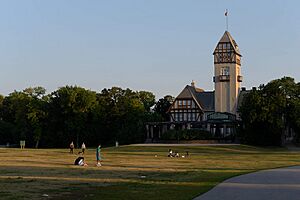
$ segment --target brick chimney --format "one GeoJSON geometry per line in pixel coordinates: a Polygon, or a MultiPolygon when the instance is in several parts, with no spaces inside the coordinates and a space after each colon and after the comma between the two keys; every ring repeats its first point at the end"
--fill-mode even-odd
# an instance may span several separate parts
{"type": "Polygon", "coordinates": [[[192,79],[191,86],[195,88],[195,81],[193,80],[192,79]]]}

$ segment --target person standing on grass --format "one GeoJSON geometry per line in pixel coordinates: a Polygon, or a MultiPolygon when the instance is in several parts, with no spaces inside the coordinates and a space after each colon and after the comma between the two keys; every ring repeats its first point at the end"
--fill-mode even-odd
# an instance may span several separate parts
{"type": "Polygon", "coordinates": [[[96,166],[101,166],[101,146],[100,143],[96,150],[96,158],[97,162],[96,166]]]}
{"type": "Polygon", "coordinates": [[[73,155],[74,145],[73,140],[70,145],[70,153],[72,153],[73,155]]]}
{"type": "Polygon", "coordinates": [[[82,154],[84,154],[86,147],[84,142],[83,142],[81,147],[82,151],[82,154]]]}

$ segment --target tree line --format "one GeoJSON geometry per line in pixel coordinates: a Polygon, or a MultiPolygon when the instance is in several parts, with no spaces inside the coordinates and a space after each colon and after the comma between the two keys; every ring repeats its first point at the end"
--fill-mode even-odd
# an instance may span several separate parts
{"type": "MultiPolygon", "coordinates": [[[[0,145],[11,144],[18,144],[20,140],[26,140],[26,147],[66,147],[72,140],[76,146],[84,142],[90,146],[95,146],[100,143],[104,145],[112,145],[117,141],[121,144],[145,142],[145,122],[170,121],[167,111],[175,97],[168,95],[156,101],[153,93],[146,91],[135,91],[114,87],[97,92],[76,86],[66,86],[46,95],[46,90],[42,87],[27,88],[22,91],[15,91],[6,96],[0,96],[0,145]]],[[[296,83],[294,79],[290,77],[283,78],[274,80],[265,85],[260,85],[257,89],[249,91],[244,95],[242,103],[238,110],[241,120],[238,135],[242,143],[261,145],[280,145],[284,140],[283,136],[287,133],[295,133],[295,141],[300,142],[300,83],[296,83]]]]}
{"type": "Polygon", "coordinates": [[[6,96],[0,96],[0,144],[18,144],[20,140],[25,140],[27,147],[67,147],[72,140],[76,146],[84,142],[90,146],[95,146],[100,143],[106,145],[112,145],[116,141],[123,144],[142,142],[145,140],[145,122],[158,121],[163,121],[167,120],[166,112],[171,104],[172,97],[168,95],[156,102],[154,94],[147,91],[134,91],[117,87],[113,87],[109,89],[103,89],[100,93],[76,86],[66,86],[46,95],[46,90],[42,87],[27,88],[22,91],[15,91],[6,96]]]}
{"type": "Polygon", "coordinates": [[[257,89],[253,89],[244,96],[241,107],[239,109],[239,113],[242,120],[239,133],[242,142],[250,144],[261,145],[280,145],[286,140],[285,136],[291,134],[295,134],[294,142],[299,142],[300,138],[300,83],[296,83],[294,79],[290,77],[283,77],[283,78],[270,81],[270,82],[265,85],[260,85],[257,89]]]}

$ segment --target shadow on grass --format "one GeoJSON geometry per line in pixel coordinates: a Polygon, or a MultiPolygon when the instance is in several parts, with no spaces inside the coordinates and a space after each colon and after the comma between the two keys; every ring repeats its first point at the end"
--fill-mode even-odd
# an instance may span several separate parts
{"type": "Polygon", "coordinates": [[[125,170],[117,171],[117,174],[110,170],[97,170],[92,171],[88,174],[82,174],[82,169],[60,170],[53,170],[47,173],[48,169],[44,167],[14,167],[12,166],[8,168],[0,167],[1,173],[0,178],[4,175],[16,175],[19,177],[1,180],[1,186],[6,186],[17,193],[11,192],[6,195],[18,198],[22,194],[26,195],[30,191],[34,191],[40,194],[45,193],[55,197],[54,199],[115,199],[149,199],[153,200],[158,199],[190,199],[198,195],[207,191],[218,183],[230,177],[245,173],[245,171],[226,172],[214,171],[211,168],[210,171],[197,171],[177,172],[173,173],[169,172],[155,172],[143,171],[129,172],[125,170]],[[97,178],[99,178],[99,171],[108,179],[104,182],[97,182],[97,178]],[[44,179],[40,179],[30,178],[30,176],[49,177],[55,177],[50,180],[44,179]],[[96,182],[86,180],[79,180],[85,177],[91,175],[96,182]],[[63,180],[62,177],[70,177],[75,179],[63,180]],[[23,188],[18,188],[19,185],[27,185],[23,188]],[[54,190],[52,187],[54,184],[57,188],[54,190]],[[120,178],[126,182],[118,181],[120,178]],[[26,179],[21,176],[28,176],[26,179]]]}

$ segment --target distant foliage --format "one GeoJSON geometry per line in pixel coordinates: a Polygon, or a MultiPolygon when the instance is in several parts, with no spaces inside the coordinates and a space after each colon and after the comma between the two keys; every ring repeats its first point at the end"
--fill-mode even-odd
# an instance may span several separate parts
{"type": "Polygon", "coordinates": [[[155,104],[154,111],[160,115],[161,119],[160,121],[170,121],[170,116],[168,112],[169,109],[173,102],[175,98],[170,95],[166,95],[165,97],[164,95],[164,98],[159,99],[157,103],[155,104]]]}
{"type": "Polygon", "coordinates": [[[239,132],[239,136],[244,143],[259,145],[281,145],[283,137],[283,132],[287,127],[296,132],[296,140],[299,140],[300,126],[300,84],[295,82],[293,78],[285,77],[270,82],[266,85],[261,85],[257,90],[253,90],[246,94],[239,110],[242,122],[239,132]]]}
{"type": "Polygon", "coordinates": [[[104,89],[99,93],[76,86],[66,86],[46,95],[46,91],[43,87],[27,88],[22,91],[15,91],[11,93],[6,97],[0,96],[0,145],[7,144],[18,144],[20,140],[26,140],[26,147],[68,147],[72,140],[78,147],[83,141],[88,146],[95,146],[100,143],[104,145],[112,145],[117,141],[121,144],[127,144],[145,141],[145,122],[152,121],[157,121],[162,118],[161,114],[152,110],[156,103],[154,94],[147,91],[134,91],[117,87],[113,87],[109,89],[104,89]]]}

